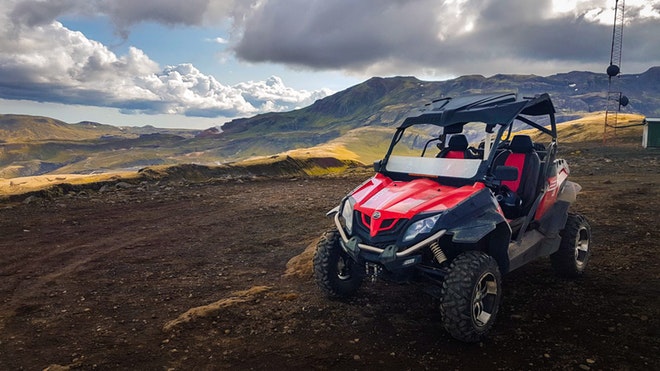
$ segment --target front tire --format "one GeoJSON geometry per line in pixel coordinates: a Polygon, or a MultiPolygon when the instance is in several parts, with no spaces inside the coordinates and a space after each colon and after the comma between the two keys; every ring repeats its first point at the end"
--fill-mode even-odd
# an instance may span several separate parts
{"type": "Polygon", "coordinates": [[[579,214],[569,214],[564,229],[560,232],[561,240],[559,248],[556,252],[551,255],[551,262],[556,274],[561,277],[568,278],[577,278],[583,275],[587,266],[590,256],[591,229],[589,224],[585,217],[579,214]]]}
{"type": "Polygon", "coordinates": [[[501,275],[496,261],[490,256],[480,251],[469,251],[463,253],[454,259],[450,266],[450,270],[442,285],[440,310],[444,327],[454,338],[466,342],[478,342],[485,338],[495,321],[502,295],[501,282],[501,275]]]}
{"type": "Polygon", "coordinates": [[[325,233],[319,240],[313,260],[314,272],[316,283],[329,298],[344,298],[352,296],[359,288],[363,282],[364,272],[362,266],[352,259],[341,247],[339,243],[339,232],[335,229],[325,233]]]}

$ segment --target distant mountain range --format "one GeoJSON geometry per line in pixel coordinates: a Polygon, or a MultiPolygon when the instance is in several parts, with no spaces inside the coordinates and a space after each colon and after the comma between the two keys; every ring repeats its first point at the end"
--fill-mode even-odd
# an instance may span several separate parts
{"type": "MultiPolygon", "coordinates": [[[[608,78],[605,73],[581,72],[571,72],[545,77],[530,75],[497,75],[487,78],[480,75],[469,75],[446,81],[434,82],[421,81],[413,77],[372,78],[362,83],[320,100],[303,109],[282,113],[267,113],[250,118],[233,120],[223,126],[223,138],[226,142],[223,146],[222,155],[229,156],[247,152],[260,155],[260,148],[287,149],[303,143],[307,146],[321,143],[344,134],[349,130],[365,126],[396,126],[412,108],[422,105],[433,99],[470,94],[514,91],[524,95],[532,95],[547,92],[552,98],[561,120],[571,119],[583,113],[605,110],[608,85],[608,78]]],[[[622,92],[629,98],[630,104],[623,110],[650,116],[660,116],[660,67],[654,67],[641,74],[623,75],[617,79],[622,92]]]]}
{"type": "MultiPolygon", "coordinates": [[[[609,77],[604,73],[582,72],[577,71],[544,77],[532,75],[497,75],[490,77],[471,75],[438,82],[421,81],[413,77],[374,78],[322,99],[307,107],[290,112],[270,113],[230,121],[223,126],[221,132],[214,128],[202,131],[192,130],[161,129],[153,127],[118,127],[91,122],[69,124],[49,118],[17,115],[0,115],[0,176],[5,178],[50,173],[80,173],[118,169],[132,169],[150,165],[184,163],[214,164],[279,153],[298,148],[305,148],[350,137],[353,142],[364,141],[365,145],[380,146],[411,109],[437,98],[470,94],[514,91],[524,95],[532,95],[547,92],[553,99],[560,121],[575,118],[585,113],[605,110],[609,77]]],[[[654,67],[641,74],[623,75],[615,78],[620,90],[629,98],[630,104],[622,111],[654,117],[660,116],[660,67],[654,67]]]]}
{"type": "Polygon", "coordinates": [[[58,140],[70,141],[83,140],[92,140],[105,137],[128,138],[134,138],[146,134],[171,134],[190,138],[199,134],[201,130],[173,129],[158,128],[150,125],[138,127],[125,126],[121,127],[89,121],[85,121],[74,124],[70,124],[51,118],[38,116],[5,114],[0,114],[0,143],[23,143],[39,141],[58,140]]]}

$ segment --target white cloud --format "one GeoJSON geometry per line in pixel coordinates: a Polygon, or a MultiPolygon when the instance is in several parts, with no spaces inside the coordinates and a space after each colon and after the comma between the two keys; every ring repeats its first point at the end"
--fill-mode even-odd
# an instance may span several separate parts
{"type": "Polygon", "coordinates": [[[218,37],[208,40],[210,41],[219,44],[227,44],[229,41],[226,39],[222,37],[218,37]]]}
{"type": "MultiPolygon", "coordinates": [[[[606,25],[612,25],[614,21],[614,11],[615,1],[591,0],[552,0],[552,12],[548,14],[553,17],[564,17],[569,15],[576,17],[582,16],[588,21],[606,25]]],[[[629,0],[625,2],[624,17],[628,25],[632,24],[638,21],[646,21],[656,19],[660,19],[660,3],[656,0],[629,0]]]]}
{"type": "MultiPolygon", "coordinates": [[[[0,98],[116,107],[126,112],[171,113],[205,117],[250,115],[267,111],[282,111],[304,106],[331,93],[327,90],[307,91],[287,87],[278,77],[226,86],[189,63],[163,67],[138,48],[130,48],[125,55],[119,55],[100,43],[68,29],[56,20],[64,16],[101,16],[113,23],[118,33],[126,35],[136,23],[153,22],[173,26],[216,24],[233,25],[227,37],[217,37],[207,41],[223,44],[221,58],[234,53],[240,60],[258,63],[273,63],[308,70],[341,71],[355,76],[388,75],[418,75],[446,77],[464,74],[526,73],[545,74],[574,70],[602,70],[609,59],[613,0],[414,0],[244,0],[139,0],[0,0],[0,98]]],[[[627,0],[626,5],[626,29],[624,39],[624,72],[640,71],[660,62],[660,50],[657,46],[657,36],[660,32],[660,2],[656,0],[627,0]]]]}
{"type": "MultiPolygon", "coordinates": [[[[246,11],[230,47],[240,59],[251,62],[271,62],[320,70],[339,70],[358,74],[409,75],[421,70],[432,70],[434,75],[493,74],[499,73],[548,74],[578,69],[601,70],[608,60],[614,2],[609,0],[500,0],[496,1],[482,0],[364,0],[357,2],[350,0],[263,0],[260,6],[246,11]]],[[[660,2],[656,0],[628,0],[626,4],[626,26],[624,48],[628,58],[625,65],[634,66],[640,72],[660,62],[660,49],[652,46],[660,33],[660,2]]]]}
{"type": "Polygon", "coordinates": [[[214,77],[203,74],[191,64],[182,64],[177,66],[168,66],[162,71],[156,74],[141,76],[136,79],[136,84],[158,96],[160,100],[159,104],[154,105],[154,113],[182,114],[186,115],[212,117],[218,116],[233,117],[239,115],[254,114],[259,110],[245,100],[240,90],[220,84],[214,77]]]}
{"type": "Polygon", "coordinates": [[[283,111],[306,106],[317,100],[333,93],[327,89],[322,89],[317,91],[311,92],[304,90],[298,90],[285,86],[281,78],[272,75],[267,81],[253,81],[245,82],[234,85],[234,88],[242,92],[247,101],[251,102],[256,107],[260,107],[262,111],[283,111]]]}
{"type": "MultiPolygon", "coordinates": [[[[0,16],[0,99],[24,99],[45,102],[68,103],[119,108],[122,112],[158,114],[163,113],[207,117],[233,117],[251,115],[269,110],[287,110],[306,105],[310,100],[328,95],[328,91],[322,90],[313,92],[299,91],[285,86],[279,77],[272,77],[267,81],[248,82],[232,86],[223,85],[212,76],[204,74],[191,64],[161,67],[138,48],[130,47],[126,55],[119,56],[100,43],[85,37],[82,33],[69,30],[56,20],[36,25],[10,23],[7,15],[11,12],[2,12],[0,16]]],[[[7,10],[7,5],[13,2],[0,1],[0,10],[7,10]]],[[[41,19],[49,19],[44,15],[41,19]]]]}

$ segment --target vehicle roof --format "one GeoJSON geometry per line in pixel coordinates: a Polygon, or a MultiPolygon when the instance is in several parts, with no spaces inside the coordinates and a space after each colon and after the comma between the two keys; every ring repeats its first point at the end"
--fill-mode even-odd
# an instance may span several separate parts
{"type": "Polygon", "coordinates": [[[463,96],[454,98],[449,97],[436,100],[410,113],[399,128],[404,128],[418,124],[430,124],[443,127],[470,122],[484,122],[488,124],[506,125],[513,121],[520,114],[533,116],[548,115],[554,116],[555,110],[547,92],[533,97],[520,97],[515,93],[501,93],[497,94],[487,94],[463,96]]]}

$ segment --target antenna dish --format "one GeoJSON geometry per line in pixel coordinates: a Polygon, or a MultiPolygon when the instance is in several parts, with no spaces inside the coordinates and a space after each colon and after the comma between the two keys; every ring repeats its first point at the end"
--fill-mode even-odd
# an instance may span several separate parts
{"type": "Polygon", "coordinates": [[[620,72],[620,70],[619,66],[612,64],[607,68],[607,72],[608,76],[613,77],[617,76],[620,72]]]}

